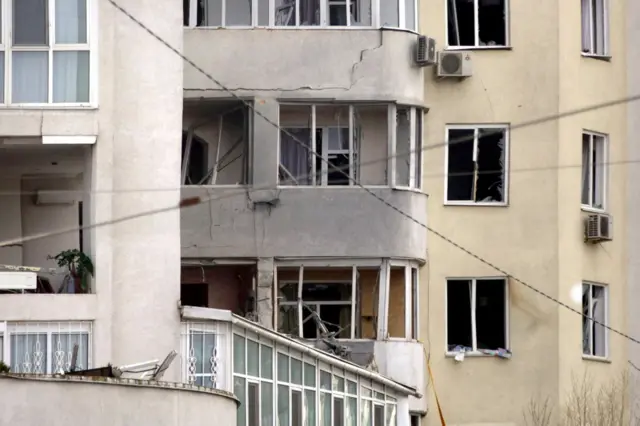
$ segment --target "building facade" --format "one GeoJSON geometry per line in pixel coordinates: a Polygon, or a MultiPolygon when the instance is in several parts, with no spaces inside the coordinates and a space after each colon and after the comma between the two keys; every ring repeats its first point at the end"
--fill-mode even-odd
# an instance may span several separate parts
{"type": "MultiPolygon", "coordinates": [[[[0,358],[17,374],[57,374],[68,370],[75,350],[77,368],[128,364],[161,358],[174,349],[181,354],[163,378],[233,392],[240,403],[237,425],[298,424],[302,415],[306,424],[413,424],[427,412],[425,348],[420,341],[420,277],[427,259],[426,230],[393,210],[398,209],[424,223],[427,215],[427,198],[421,183],[424,110],[424,70],[415,64],[414,53],[418,38],[418,12],[416,0],[330,2],[286,1],[122,1],[119,8],[107,1],[1,0],[2,98],[0,102],[0,241],[0,358]],[[75,253],[87,255],[94,273],[85,280],[70,279],[63,262],[75,253]],[[213,77],[209,79],[130,18],[134,17],[213,77]],[[178,210],[180,201],[199,197],[201,203],[178,210]],[[275,376],[262,375],[270,362],[275,376]],[[254,360],[266,363],[252,372],[254,360]]],[[[69,383],[41,386],[81,389],[69,383]]]]}
{"type": "MultiPolygon", "coordinates": [[[[482,262],[431,234],[429,242],[430,265],[427,333],[439,400],[443,401],[447,421],[457,424],[524,424],[523,414],[535,400],[539,408],[547,397],[557,416],[586,371],[589,389],[595,392],[627,368],[629,341],[526,287],[520,280],[562,303],[617,330],[628,332],[626,301],[633,275],[627,275],[628,209],[626,188],[635,186],[629,178],[634,166],[623,163],[633,155],[627,127],[627,110],[632,104],[620,103],[561,117],[557,115],[634,95],[627,83],[627,51],[633,43],[624,29],[637,20],[637,7],[628,2],[586,1],[425,1],[424,28],[447,53],[463,52],[469,76],[465,78],[426,77],[427,106],[432,107],[426,117],[425,187],[429,195],[429,222],[432,227],[486,261],[482,262]],[[585,238],[585,222],[591,216],[603,221],[602,234],[585,238]],[[608,232],[613,219],[615,234],[608,232]]],[[[429,416],[428,425],[441,424],[436,416],[429,416]]]]}

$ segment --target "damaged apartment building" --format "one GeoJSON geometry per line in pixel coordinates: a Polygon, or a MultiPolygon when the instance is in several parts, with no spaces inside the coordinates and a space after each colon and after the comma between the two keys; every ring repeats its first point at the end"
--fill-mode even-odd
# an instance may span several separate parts
{"type": "MultiPolygon", "coordinates": [[[[416,0],[344,0],[208,1],[184,0],[185,54],[206,70],[215,70],[216,78],[231,91],[224,90],[192,68],[185,65],[182,140],[182,198],[200,197],[208,201],[181,211],[182,278],[181,303],[186,306],[227,310],[379,373],[424,392],[426,380],[425,352],[419,336],[420,282],[427,259],[426,231],[385,205],[378,198],[425,223],[428,202],[422,186],[422,152],[424,121],[424,70],[415,63],[418,20],[416,0]],[[213,43],[233,49],[209,49],[203,55],[202,46],[213,43]]],[[[410,397],[410,411],[416,420],[426,413],[426,398],[410,397]]]]}

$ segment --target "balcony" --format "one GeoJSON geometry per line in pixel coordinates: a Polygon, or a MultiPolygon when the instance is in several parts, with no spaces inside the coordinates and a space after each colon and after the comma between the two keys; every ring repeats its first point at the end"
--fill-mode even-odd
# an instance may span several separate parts
{"type": "Polygon", "coordinates": [[[184,306],[182,310],[183,321],[181,359],[184,382],[233,392],[240,401],[237,417],[237,426],[264,425],[330,424],[332,418],[337,423],[351,426],[361,425],[410,426],[408,396],[420,396],[415,390],[332,354],[274,332],[227,311],[184,306]]]}
{"type": "MultiPolygon", "coordinates": [[[[370,99],[396,101],[419,105],[423,104],[424,91],[423,70],[414,64],[417,25],[416,0],[388,0],[381,2],[370,0],[277,0],[270,2],[256,0],[244,2],[213,0],[185,0],[185,28],[184,45],[185,55],[191,58],[204,69],[215,69],[217,79],[240,96],[254,96],[262,93],[277,97],[310,98],[370,99]],[[202,46],[217,46],[209,50],[202,46]]],[[[185,67],[184,82],[186,98],[228,97],[226,93],[192,67],[185,67]]]]}
{"type": "Polygon", "coordinates": [[[181,210],[182,256],[190,258],[245,257],[398,257],[425,260],[427,247],[424,228],[384,204],[388,204],[426,224],[427,198],[422,191],[422,109],[393,104],[278,104],[254,102],[255,112],[227,101],[185,103],[183,174],[182,198],[201,197],[209,202],[181,210]],[[279,123],[283,130],[265,123],[258,112],[279,123]],[[375,197],[354,183],[366,186],[375,197]]]}

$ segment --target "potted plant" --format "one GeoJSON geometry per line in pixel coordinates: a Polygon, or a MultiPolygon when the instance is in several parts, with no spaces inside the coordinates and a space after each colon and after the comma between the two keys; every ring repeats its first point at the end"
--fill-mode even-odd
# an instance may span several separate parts
{"type": "Polygon", "coordinates": [[[66,250],[59,253],[53,257],[49,256],[49,258],[55,260],[59,267],[66,267],[69,272],[64,281],[61,290],[67,287],[67,292],[74,293],[84,293],[89,291],[89,277],[94,275],[94,266],[91,259],[84,253],[76,248],[72,250],[66,250]]]}

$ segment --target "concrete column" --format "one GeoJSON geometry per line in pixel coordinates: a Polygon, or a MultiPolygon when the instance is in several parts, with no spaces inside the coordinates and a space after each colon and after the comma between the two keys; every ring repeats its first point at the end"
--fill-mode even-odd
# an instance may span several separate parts
{"type": "Polygon", "coordinates": [[[275,188],[277,184],[279,157],[278,159],[278,150],[279,132],[278,128],[268,122],[257,113],[260,113],[269,119],[272,123],[279,123],[279,105],[276,99],[256,98],[254,106],[253,133],[252,182],[254,186],[262,188],[275,188]]]}
{"type": "MultiPolygon", "coordinates": [[[[113,187],[115,191],[147,189],[143,192],[120,192],[113,195],[112,215],[116,218],[178,205],[180,197],[179,186],[180,182],[183,66],[182,59],[117,10],[114,14],[113,74],[108,77],[114,79],[113,108],[113,187]]],[[[151,359],[163,359],[170,351],[179,349],[180,318],[177,306],[180,288],[180,211],[176,209],[165,213],[149,215],[113,225],[112,312],[113,362],[117,364],[142,362],[151,359]]],[[[122,3],[127,10],[170,44],[181,50],[183,33],[182,20],[182,4],[173,0],[129,0],[122,3]]],[[[177,361],[165,376],[166,381],[178,379],[177,361]]]]}
{"type": "Polygon", "coordinates": [[[277,284],[274,281],[274,258],[261,258],[258,260],[257,271],[257,287],[256,294],[258,321],[261,325],[270,328],[274,328],[273,319],[274,302],[273,297],[273,286],[277,284]]]}

